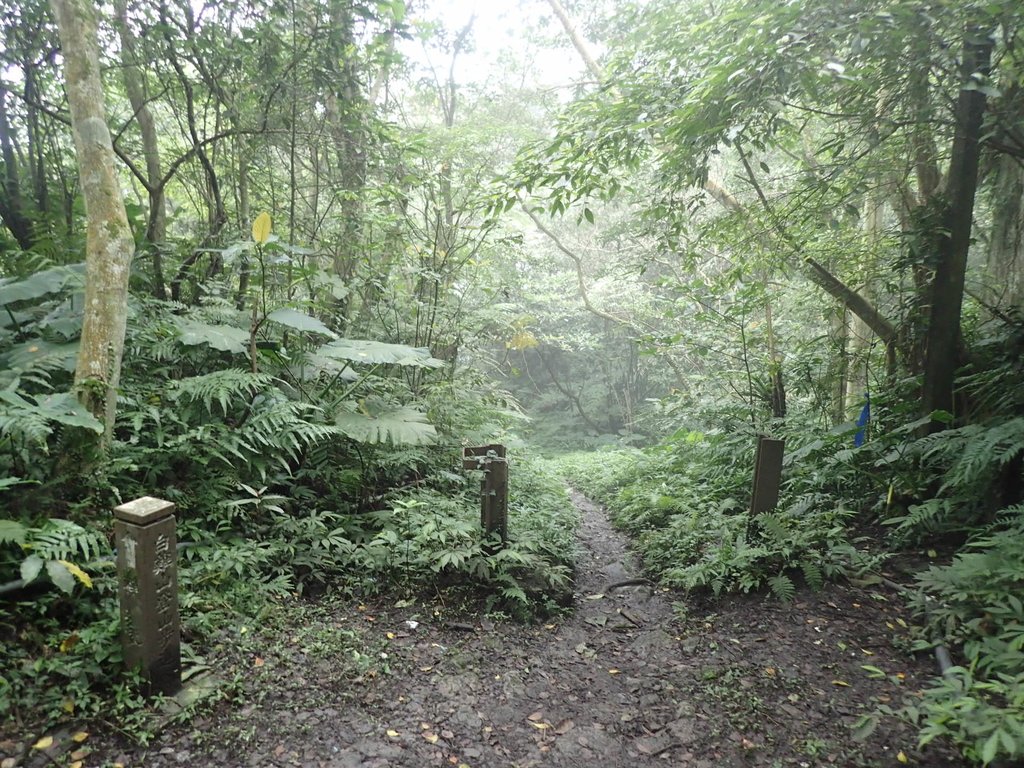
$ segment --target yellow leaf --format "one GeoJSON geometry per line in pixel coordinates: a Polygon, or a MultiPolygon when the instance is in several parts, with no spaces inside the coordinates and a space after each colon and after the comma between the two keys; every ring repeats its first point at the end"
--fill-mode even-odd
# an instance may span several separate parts
{"type": "Polygon", "coordinates": [[[39,739],[32,747],[32,749],[39,750],[44,750],[49,748],[53,744],[54,740],[52,736],[46,736],[39,739]]]}
{"type": "Polygon", "coordinates": [[[60,645],[59,648],[62,653],[66,653],[73,649],[76,646],[80,639],[77,633],[73,633],[63,640],[60,645]]]}
{"type": "Polygon", "coordinates": [[[393,729],[390,729],[386,731],[387,736],[391,737],[392,738],[397,738],[401,735],[397,731],[393,729]]]}
{"type": "Polygon", "coordinates": [[[540,730],[545,730],[551,728],[551,726],[549,723],[539,722],[532,722],[531,720],[530,724],[534,727],[540,730]]]}
{"type": "Polygon", "coordinates": [[[909,763],[909,759],[905,753],[901,750],[897,755],[897,760],[901,763],[905,764],[909,763]]]}
{"type": "Polygon", "coordinates": [[[69,768],[83,768],[84,763],[85,762],[81,760],[77,760],[69,764],[69,768]]]}
{"type": "Polygon", "coordinates": [[[840,680],[833,680],[831,684],[842,687],[850,687],[850,683],[840,680]]]}
{"type": "Polygon", "coordinates": [[[615,668],[612,668],[607,671],[611,675],[615,675],[620,674],[620,670],[615,668]]]}
{"type": "Polygon", "coordinates": [[[907,623],[902,618],[898,618],[897,617],[896,622],[900,626],[904,628],[907,628],[907,623]]]}
{"type": "Polygon", "coordinates": [[[385,636],[389,639],[395,639],[396,636],[394,632],[387,632],[385,636]]]}
{"type": "Polygon", "coordinates": [[[271,233],[272,222],[269,213],[264,211],[258,215],[253,224],[252,229],[252,237],[255,243],[262,245],[267,242],[271,233]]]}
{"type": "Polygon", "coordinates": [[[69,714],[74,714],[75,706],[75,701],[73,697],[67,696],[62,701],[61,706],[62,710],[69,714]]]}
{"type": "Polygon", "coordinates": [[[432,744],[436,744],[439,739],[438,735],[433,733],[422,733],[422,738],[426,741],[432,744]]]}
{"type": "Polygon", "coordinates": [[[91,577],[78,566],[65,560],[59,560],[60,563],[76,578],[87,588],[92,588],[93,584],[91,577]]]}

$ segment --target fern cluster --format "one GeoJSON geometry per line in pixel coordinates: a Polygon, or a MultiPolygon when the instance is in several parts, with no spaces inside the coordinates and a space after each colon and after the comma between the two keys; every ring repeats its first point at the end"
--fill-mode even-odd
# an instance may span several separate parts
{"type": "Polygon", "coordinates": [[[780,599],[791,600],[800,581],[814,589],[853,570],[866,567],[872,560],[854,545],[847,528],[854,513],[832,494],[809,490],[807,479],[799,477],[787,487],[778,511],[751,517],[747,509],[753,466],[752,436],[742,433],[680,431],[660,445],[643,452],[629,450],[567,456],[560,461],[567,474],[587,492],[607,503],[617,524],[636,537],[646,567],[666,585],[689,590],[707,590],[716,595],[770,588],[780,599]]]}
{"type": "Polygon", "coordinates": [[[952,738],[966,754],[987,764],[997,758],[1019,760],[1024,754],[1024,600],[1024,504],[1008,508],[988,531],[972,539],[968,547],[948,565],[931,567],[917,577],[917,590],[913,605],[925,627],[927,642],[946,642],[963,659],[961,664],[926,690],[920,712],[923,742],[942,737],[952,738]]]}

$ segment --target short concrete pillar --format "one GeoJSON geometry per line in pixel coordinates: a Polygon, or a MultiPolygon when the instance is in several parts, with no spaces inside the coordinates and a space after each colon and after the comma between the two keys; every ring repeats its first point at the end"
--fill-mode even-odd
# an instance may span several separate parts
{"type": "Polygon", "coordinates": [[[481,525],[487,537],[497,531],[503,544],[507,541],[508,533],[507,511],[508,507],[508,468],[505,445],[497,444],[464,448],[463,465],[465,469],[481,469],[484,473],[481,485],[481,525]]]}
{"type": "Polygon", "coordinates": [[[764,436],[759,436],[755,456],[755,464],[751,508],[751,514],[755,515],[774,509],[778,503],[785,441],[764,436]]]}
{"type": "Polygon", "coordinates": [[[181,688],[180,624],[177,583],[177,541],[173,503],[152,497],[143,497],[114,508],[122,640],[125,664],[129,668],[139,668],[147,681],[150,693],[174,694],[181,688]]]}

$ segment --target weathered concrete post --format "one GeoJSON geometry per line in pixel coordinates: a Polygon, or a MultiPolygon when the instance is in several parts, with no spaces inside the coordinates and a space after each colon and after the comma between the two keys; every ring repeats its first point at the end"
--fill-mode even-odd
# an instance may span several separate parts
{"type": "Polygon", "coordinates": [[[492,444],[487,446],[465,447],[463,454],[463,468],[468,469],[482,469],[484,474],[481,484],[481,525],[488,537],[497,530],[503,543],[507,542],[508,528],[507,514],[508,502],[508,468],[505,445],[492,444]]]}
{"type": "Polygon", "coordinates": [[[755,456],[755,466],[751,507],[750,512],[754,515],[774,509],[778,503],[781,480],[782,464],[785,440],[772,439],[762,435],[758,439],[755,456]]]}
{"type": "Polygon", "coordinates": [[[143,497],[114,508],[121,623],[125,665],[129,668],[139,667],[151,693],[175,694],[181,687],[180,625],[177,584],[177,543],[173,503],[152,497],[143,497]]]}

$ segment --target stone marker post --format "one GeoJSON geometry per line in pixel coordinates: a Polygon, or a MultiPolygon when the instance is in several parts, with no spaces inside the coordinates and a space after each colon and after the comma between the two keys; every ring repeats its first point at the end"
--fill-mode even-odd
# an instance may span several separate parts
{"type": "Polygon", "coordinates": [[[463,454],[463,468],[468,469],[481,469],[484,473],[481,485],[481,525],[488,537],[497,530],[503,544],[507,541],[508,527],[507,516],[508,498],[508,468],[505,445],[492,444],[487,446],[465,447],[463,454]]]}
{"type": "Polygon", "coordinates": [[[785,441],[759,435],[755,456],[755,466],[751,507],[751,514],[754,515],[774,509],[778,503],[781,479],[782,464],[785,441]]]}
{"type": "Polygon", "coordinates": [[[139,667],[151,693],[175,694],[181,687],[180,628],[176,569],[177,545],[173,503],[152,497],[143,497],[114,508],[121,623],[125,665],[129,668],[139,667]]]}

